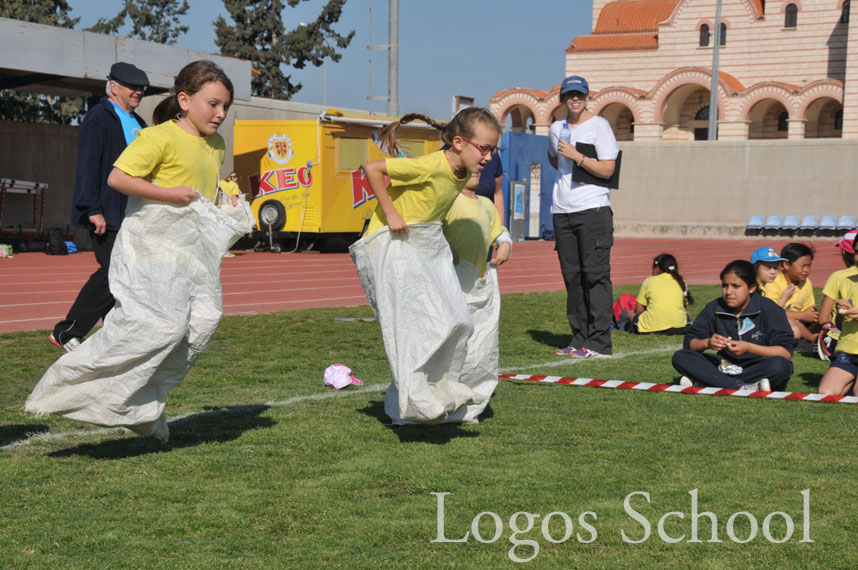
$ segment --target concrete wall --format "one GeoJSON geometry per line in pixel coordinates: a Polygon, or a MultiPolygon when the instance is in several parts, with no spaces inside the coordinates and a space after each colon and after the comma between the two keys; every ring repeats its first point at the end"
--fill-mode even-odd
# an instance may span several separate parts
{"type": "Polygon", "coordinates": [[[737,236],[742,234],[750,216],[754,214],[772,215],[858,215],[855,190],[858,179],[858,140],[820,139],[799,141],[784,140],[719,142],[620,142],[623,154],[620,188],[611,194],[617,235],[737,236]]]}
{"type": "MultiPolygon", "coordinates": [[[[45,227],[66,227],[70,222],[77,150],[78,127],[19,123],[8,121],[0,121],[0,177],[44,183],[49,184],[46,198],[45,227]]],[[[29,195],[7,194],[2,223],[4,227],[21,224],[26,227],[32,227],[33,200],[29,195]]]]}

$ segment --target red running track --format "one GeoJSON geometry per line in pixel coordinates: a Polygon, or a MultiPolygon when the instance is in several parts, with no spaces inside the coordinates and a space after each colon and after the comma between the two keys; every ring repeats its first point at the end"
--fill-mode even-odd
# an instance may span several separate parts
{"type": "MultiPolygon", "coordinates": [[[[225,314],[251,314],[301,308],[354,306],[367,304],[353,265],[347,253],[289,254],[256,253],[235,251],[237,257],[224,259],[222,273],[225,314]]],[[[23,253],[11,259],[0,258],[0,332],[49,329],[65,315],[81,287],[97,266],[91,251],[65,256],[48,256],[43,253],[23,253]]],[[[617,238],[612,253],[612,277],[614,285],[637,284],[650,275],[652,258],[659,253],[668,252],[677,257],[680,272],[689,284],[714,284],[718,282],[718,274],[726,263],[737,258],[748,258],[752,251],[762,245],[770,245],[778,250],[788,241],[677,239],[645,239],[617,238]]],[[[511,260],[499,270],[501,293],[523,293],[564,289],[553,242],[533,241],[515,244],[511,260]]],[[[816,287],[821,287],[832,271],[842,268],[842,261],[833,240],[813,242],[817,253],[810,278],[816,287]]]]}

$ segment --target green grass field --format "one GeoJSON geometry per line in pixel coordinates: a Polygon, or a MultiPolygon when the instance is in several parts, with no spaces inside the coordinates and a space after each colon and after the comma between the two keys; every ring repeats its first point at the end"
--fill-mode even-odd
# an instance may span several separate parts
{"type": "MultiPolygon", "coordinates": [[[[858,492],[852,480],[858,407],[850,405],[637,392],[501,381],[485,419],[479,425],[392,428],[384,415],[382,403],[389,372],[377,322],[338,321],[336,317],[372,315],[368,307],[295,311],[225,318],[209,349],[167,401],[172,435],[169,444],[58,418],[30,418],[20,411],[29,392],[58,353],[42,331],[0,335],[2,366],[0,406],[0,568],[495,568],[516,566],[515,557],[531,568],[851,568],[855,565],[858,492]],[[333,362],[346,362],[367,385],[333,393],[322,385],[322,370],[333,362]],[[692,494],[698,510],[717,516],[716,534],[706,514],[695,520],[699,543],[692,540],[692,494]]],[[[501,371],[671,383],[677,379],[669,358],[680,339],[614,333],[615,358],[581,362],[554,356],[553,349],[569,342],[563,292],[503,296],[501,343],[501,371]]],[[[827,363],[798,354],[789,391],[814,392],[827,363]]],[[[694,287],[695,312],[720,293],[718,287],[694,287]]],[[[614,293],[636,292],[633,287],[617,287],[614,293]]]]}

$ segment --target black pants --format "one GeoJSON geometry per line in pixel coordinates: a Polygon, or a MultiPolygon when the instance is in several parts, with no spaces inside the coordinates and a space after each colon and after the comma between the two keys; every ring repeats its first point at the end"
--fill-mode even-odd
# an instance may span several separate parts
{"type": "Polygon", "coordinates": [[[612,284],[610,278],[610,250],[613,243],[613,220],[611,208],[607,206],[568,214],[553,214],[553,220],[557,252],[567,292],[567,316],[573,335],[572,344],[577,348],[587,348],[603,354],[612,354],[611,328],[612,310],[612,284]]]}
{"type": "Polygon", "coordinates": [[[80,291],[66,318],[55,326],[53,332],[54,338],[63,344],[74,337],[82,338],[114,307],[114,299],[109,289],[108,273],[112,249],[117,235],[117,231],[108,229],[105,234],[99,235],[90,232],[95,257],[100,267],[92,274],[87,282],[80,291]]]}
{"type": "Polygon", "coordinates": [[[764,378],[768,378],[772,390],[781,390],[785,388],[793,371],[793,365],[791,361],[785,358],[778,356],[761,357],[751,364],[743,365],[743,372],[736,376],[726,375],[718,369],[722,359],[716,354],[699,352],[688,349],[683,349],[674,353],[672,360],[674,368],[683,375],[694,381],[711,386],[729,389],[736,389],[741,388],[743,384],[756,382],[764,378]]]}

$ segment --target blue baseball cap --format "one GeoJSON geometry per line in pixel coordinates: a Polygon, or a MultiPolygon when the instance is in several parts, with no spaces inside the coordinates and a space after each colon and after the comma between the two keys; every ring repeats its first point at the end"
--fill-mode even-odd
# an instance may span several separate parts
{"type": "Polygon", "coordinates": [[[589,89],[588,82],[583,77],[577,76],[571,76],[564,79],[561,85],[560,96],[568,92],[575,91],[580,92],[586,95],[589,93],[589,89]]]}
{"type": "Polygon", "coordinates": [[[752,263],[756,263],[761,261],[766,262],[787,261],[786,259],[778,255],[773,248],[767,246],[763,246],[754,251],[751,256],[750,261],[752,263]]]}

